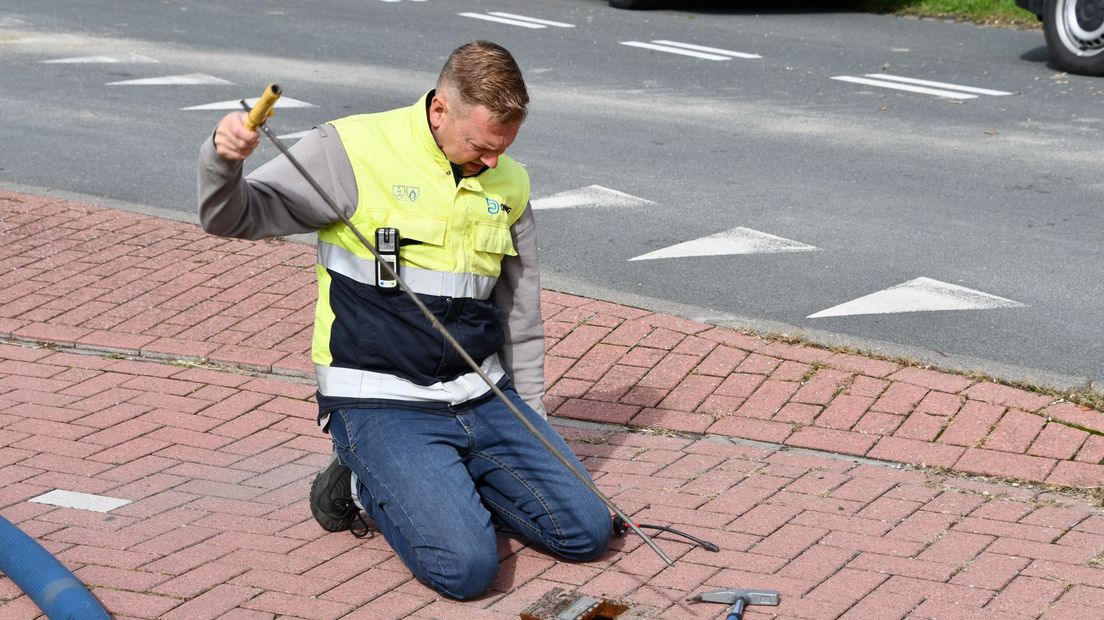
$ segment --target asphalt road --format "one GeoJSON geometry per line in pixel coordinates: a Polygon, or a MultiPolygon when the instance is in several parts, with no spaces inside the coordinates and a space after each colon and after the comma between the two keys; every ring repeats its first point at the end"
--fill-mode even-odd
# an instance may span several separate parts
{"type": "MultiPolygon", "coordinates": [[[[314,107],[279,108],[271,126],[285,136],[344,115],[410,104],[431,86],[448,51],[470,38],[490,38],[514,51],[534,95],[531,116],[510,153],[529,168],[538,205],[576,204],[538,210],[546,286],[716,322],[770,331],[1062,387],[1104,381],[1104,260],[1101,161],[1103,81],[1063,74],[1050,62],[1041,33],[789,6],[767,11],[720,2],[680,3],[680,11],[625,12],[611,9],[601,0],[335,0],[327,2],[157,2],[38,0],[34,3],[0,1],[0,187],[45,187],[181,212],[193,211],[195,150],[225,111],[183,109],[258,95],[269,81],[314,107]],[[226,82],[193,84],[114,84],[133,80],[198,74],[226,82]],[[624,193],[639,200],[579,199],[569,193],[594,185],[624,193]],[[699,256],[640,257],[688,242],[697,243],[699,256]],[[775,249],[766,253],[730,253],[747,235],[775,249]],[[928,305],[895,307],[918,282],[937,284],[918,293],[928,305]],[[916,80],[956,85],[941,96],[897,89],[934,86],[916,80]],[[100,55],[124,62],[57,62],[100,55]],[[951,299],[972,309],[941,310],[951,299]],[[685,55],[704,51],[718,60],[685,55]]],[[[267,144],[252,166],[276,153],[267,144]]]]}

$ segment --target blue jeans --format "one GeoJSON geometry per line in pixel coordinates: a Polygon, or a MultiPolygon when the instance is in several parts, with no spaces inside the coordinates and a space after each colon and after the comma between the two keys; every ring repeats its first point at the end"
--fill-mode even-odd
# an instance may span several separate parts
{"type": "MultiPolygon", "coordinates": [[[[496,397],[456,407],[446,411],[391,406],[337,410],[331,414],[329,429],[339,457],[357,476],[358,498],[392,548],[417,578],[444,596],[467,600],[483,593],[498,572],[497,544],[492,518],[542,548],[571,561],[593,560],[606,550],[611,534],[611,517],[608,508],[547,451],[496,397]]],[[[514,389],[507,389],[507,397],[584,476],[587,472],[555,430],[519,398],[514,389]]]]}

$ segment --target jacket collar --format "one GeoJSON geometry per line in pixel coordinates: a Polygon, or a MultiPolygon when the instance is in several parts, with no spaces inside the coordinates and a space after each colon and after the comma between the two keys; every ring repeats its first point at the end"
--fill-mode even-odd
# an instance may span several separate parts
{"type": "Polygon", "coordinates": [[[430,129],[428,117],[428,108],[436,90],[430,90],[416,103],[410,107],[411,127],[416,143],[431,157],[433,161],[445,170],[452,170],[452,165],[437,144],[430,129]]]}

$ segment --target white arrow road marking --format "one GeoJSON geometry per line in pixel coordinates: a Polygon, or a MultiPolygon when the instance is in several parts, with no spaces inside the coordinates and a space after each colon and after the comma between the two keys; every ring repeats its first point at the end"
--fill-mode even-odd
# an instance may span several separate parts
{"type": "Polygon", "coordinates": [[[650,206],[656,204],[652,201],[641,198],[616,190],[611,189],[598,185],[591,186],[559,193],[545,198],[532,200],[530,205],[535,209],[556,209],[586,207],[631,207],[650,206]]]}
{"type": "Polygon", "coordinates": [[[885,88],[962,100],[977,98],[977,95],[1004,96],[1014,94],[1009,92],[979,88],[891,75],[887,74],[866,74],[866,77],[842,76],[835,76],[830,79],[841,81],[885,88]]]}
{"type": "Polygon", "coordinates": [[[844,303],[808,316],[807,318],[928,311],[965,310],[977,310],[1027,307],[1026,304],[956,285],[951,284],[924,277],[920,277],[875,293],[844,303]]]}
{"type": "Polygon", "coordinates": [[[760,55],[702,46],[665,40],[655,40],[649,43],[636,41],[627,41],[619,42],[623,45],[681,55],[689,56],[708,60],[719,61],[729,60],[733,58],[743,58],[748,59],[761,58],[760,55]]]}
{"type": "MultiPolygon", "coordinates": [[[[182,110],[242,110],[240,100],[231,100],[180,108],[182,110]]],[[[316,107],[315,105],[285,96],[276,101],[275,108],[301,108],[316,107]]],[[[251,98],[246,100],[247,105],[252,106],[257,102],[259,98],[251,98]]]]}
{"type": "Polygon", "coordinates": [[[107,85],[199,85],[232,84],[230,81],[203,73],[193,73],[191,74],[175,75],[119,81],[107,83],[107,85]]]}
{"type": "Polygon", "coordinates": [[[40,61],[40,63],[51,64],[112,64],[123,63],[138,64],[159,63],[155,59],[132,53],[121,56],[111,56],[105,55],[78,57],[47,60],[40,61]]]}
{"type": "Polygon", "coordinates": [[[573,28],[574,25],[566,23],[536,18],[503,12],[490,12],[486,14],[466,12],[457,14],[461,16],[528,28],[533,29],[539,29],[548,27],[573,28]]]}
{"type": "Polygon", "coordinates": [[[733,229],[675,245],[629,259],[630,261],[701,256],[734,255],[815,251],[817,247],[743,227],[738,227],[733,229]]]}
{"type": "Polygon", "coordinates": [[[54,490],[30,499],[27,501],[69,508],[73,508],[105,513],[130,503],[130,500],[63,490],[54,490]]]}

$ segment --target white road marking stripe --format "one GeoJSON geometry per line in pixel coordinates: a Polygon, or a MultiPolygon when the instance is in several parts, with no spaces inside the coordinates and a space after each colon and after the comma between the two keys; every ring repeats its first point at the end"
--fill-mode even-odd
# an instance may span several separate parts
{"type": "Polygon", "coordinates": [[[682,55],[716,61],[731,60],[731,57],[716,54],[712,54],[690,50],[635,41],[622,41],[621,44],[623,45],[682,55]]]}
{"type": "Polygon", "coordinates": [[[565,28],[571,28],[576,27],[572,24],[542,19],[504,12],[492,11],[487,14],[500,17],[520,20],[549,26],[565,28]]]}
{"type": "Polygon", "coordinates": [[[815,251],[820,248],[744,227],[738,227],[733,229],[671,246],[629,259],[629,261],[705,256],[759,254],[815,251]]]}
{"type": "Polygon", "coordinates": [[[27,501],[69,508],[73,508],[105,513],[116,508],[129,504],[131,500],[110,497],[62,490],[54,490],[31,499],[27,501]]]}
{"type": "Polygon", "coordinates": [[[946,89],[983,95],[1002,96],[1012,95],[1014,93],[1003,91],[965,86],[919,79],[897,76],[886,74],[866,74],[866,77],[919,85],[946,89]]]}
{"type": "Polygon", "coordinates": [[[159,63],[155,59],[137,54],[131,53],[123,56],[112,56],[104,55],[68,58],[45,60],[39,62],[46,64],[116,64],[120,63],[137,64],[159,63]]]}
{"type": "Polygon", "coordinates": [[[969,94],[945,90],[941,90],[897,83],[850,76],[834,76],[830,79],[847,82],[905,91],[938,96],[955,99],[970,99],[977,98],[977,96],[969,94]]]}
{"type": "Polygon", "coordinates": [[[817,318],[841,316],[898,313],[926,311],[975,310],[1028,307],[1023,303],[925,277],[921,277],[810,315],[806,318],[817,318]]]}
{"type": "Polygon", "coordinates": [[[282,140],[297,140],[303,138],[314,130],[306,130],[303,131],[287,134],[276,136],[282,140]]]}
{"type": "Polygon", "coordinates": [[[556,209],[586,207],[637,207],[655,205],[652,201],[598,185],[591,186],[559,193],[545,198],[531,200],[531,206],[535,209],[556,209]]]}
{"type": "Polygon", "coordinates": [[[189,74],[138,79],[112,82],[106,84],[109,85],[204,85],[231,84],[233,83],[224,79],[209,75],[200,73],[189,74]]]}
{"type": "MultiPolygon", "coordinates": [[[[181,111],[198,110],[242,110],[240,100],[231,100],[180,108],[181,111]]],[[[275,108],[300,108],[317,107],[311,104],[285,96],[276,101],[275,108]]],[[[246,100],[247,105],[251,106],[255,104],[259,98],[250,98],[246,100]]]]}
{"type": "Polygon", "coordinates": [[[491,15],[466,12],[457,15],[478,19],[529,28],[536,29],[546,28],[547,26],[530,22],[514,20],[498,17],[491,15]]]}
{"type": "Polygon", "coordinates": [[[711,47],[697,45],[666,40],[653,40],[652,42],[657,44],[678,47],[680,48],[724,55],[737,58],[754,59],[762,58],[762,55],[734,51],[711,47]]]}

